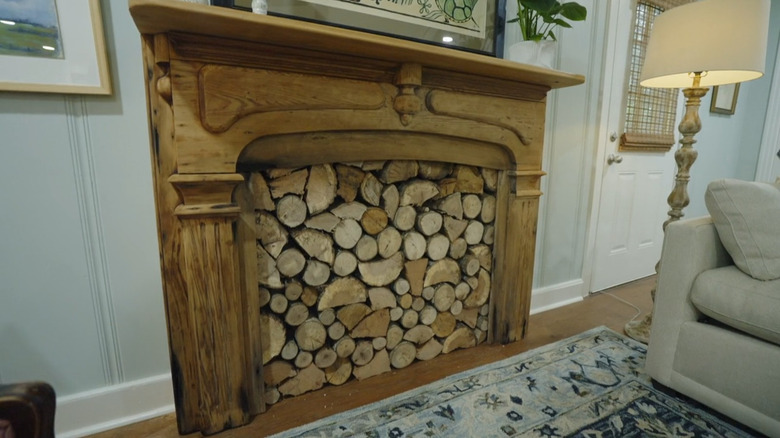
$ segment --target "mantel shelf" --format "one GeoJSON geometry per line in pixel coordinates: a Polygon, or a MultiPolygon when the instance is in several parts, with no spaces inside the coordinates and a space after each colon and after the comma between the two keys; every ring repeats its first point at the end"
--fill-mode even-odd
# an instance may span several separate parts
{"type": "Polygon", "coordinates": [[[212,6],[167,0],[129,0],[130,11],[140,32],[144,34],[155,34],[177,32],[214,36],[252,42],[256,42],[371,58],[375,58],[379,52],[383,61],[392,61],[400,63],[418,63],[427,67],[506,80],[544,85],[552,89],[577,85],[584,82],[584,76],[547,69],[453,49],[445,50],[436,46],[379,35],[289,19],[212,6]]]}

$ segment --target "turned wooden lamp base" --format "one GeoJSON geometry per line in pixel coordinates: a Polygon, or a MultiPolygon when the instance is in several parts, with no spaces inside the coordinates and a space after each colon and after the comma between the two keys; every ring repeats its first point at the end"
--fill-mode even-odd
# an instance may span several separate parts
{"type": "MultiPolygon", "coordinates": [[[[701,98],[705,96],[710,88],[700,87],[701,72],[695,72],[693,79],[693,86],[682,91],[686,99],[686,111],[678,128],[682,136],[680,142],[682,146],[675,153],[677,168],[674,188],[666,200],[671,209],[668,213],[669,217],[663,224],[664,232],[669,223],[676,221],[684,216],[683,209],[688,205],[690,200],[687,191],[687,186],[690,179],[690,169],[697,157],[698,153],[693,147],[695,134],[701,130],[701,122],[698,112],[701,102],[701,98]]],[[[649,342],[652,319],[652,311],[641,320],[628,322],[624,329],[626,334],[633,339],[646,344],[649,342]]],[[[660,274],[660,261],[656,266],[656,275],[660,274]]],[[[655,292],[655,287],[651,292],[654,300],[655,292]]]]}

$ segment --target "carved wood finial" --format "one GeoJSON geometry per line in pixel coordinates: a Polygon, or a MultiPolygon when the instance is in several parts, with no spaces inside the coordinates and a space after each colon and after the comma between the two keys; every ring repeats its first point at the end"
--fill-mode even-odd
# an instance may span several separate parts
{"type": "Polygon", "coordinates": [[[157,92],[168,104],[172,104],[172,88],[169,74],[170,70],[170,56],[167,36],[163,34],[157,34],[154,37],[155,72],[157,79],[155,86],[157,92]]]}
{"type": "Polygon", "coordinates": [[[422,109],[423,103],[415,93],[416,88],[420,86],[422,81],[422,68],[420,64],[409,63],[407,64],[402,64],[396,77],[396,84],[399,88],[399,93],[394,100],[394,109],[400,114],[402,125],[408,125],[411,121],[412,116],[417,113],[422,109]]]}

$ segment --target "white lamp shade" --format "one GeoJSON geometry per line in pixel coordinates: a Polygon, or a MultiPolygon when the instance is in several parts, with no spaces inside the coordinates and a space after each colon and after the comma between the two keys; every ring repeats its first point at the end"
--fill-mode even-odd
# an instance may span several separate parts
{"type": "Polygon", "coordinates": [[[702,72],[701,86],[705,87],[747,81],[761,77],[764,73],[770,8],[770,0],[703,0],[674,8],[659,15],[655,20],[648,45],[640,81],[641,86],[664,88],[681,88],[693,86],[692,72],[702,72]]]}

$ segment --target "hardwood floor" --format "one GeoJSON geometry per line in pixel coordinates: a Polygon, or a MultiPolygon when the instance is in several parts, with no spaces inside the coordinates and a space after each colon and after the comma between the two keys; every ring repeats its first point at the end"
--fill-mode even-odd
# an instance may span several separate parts
{"type": "MultiPolygon", "coordinates": [[[[217,438],[263,437],[391,396],[437,380],[445,376],[508,357],[576,334],[589,329],[603,325],[622,333],[623,327],[637,312],[628,302],[639,308],[643,314],[653,308],[649,291],[654,285],[656,278],[652,276],[593,295],[578,303],[534,315],[530,317],[528,334],[524,341],[506,345],[487,345],[459,351],[437,357],[434,361],[416,363],[404,369],[373,377],[361,382],[353,381],[338,387],[331,387],[280,402],[272,406],[267,412],[256,417],[251,424],[211,436],[217,438]]],[[[148,437],[153,438],[168,438],[179,437],[174,413],[94,435],[90,438],[148,437]]],[[[198,433],[186,436],[196,438],[203,436],[198,433]]]]}

